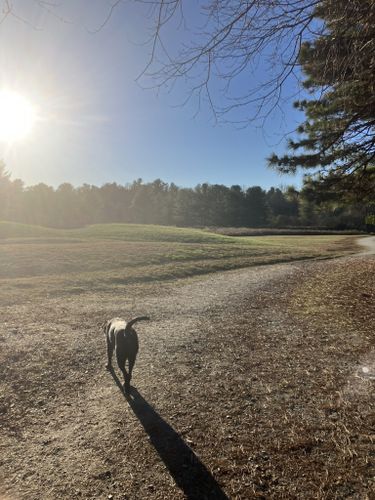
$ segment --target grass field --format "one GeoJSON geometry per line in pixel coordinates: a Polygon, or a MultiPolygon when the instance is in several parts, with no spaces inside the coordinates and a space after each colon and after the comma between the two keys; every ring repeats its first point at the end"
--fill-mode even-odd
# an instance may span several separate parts
{"type": "Polygon", "coordinates": [[[353,236],[331,235],[305,236],[228,237],[196,229],[143,225],[108,224],[89,226],[81,229],[61,230],[3,222],[0,225],[0,272],[1,288],[0,297],[4,303],[22,302],[32,288],[35,297],[76,294],[98,290],[112,293],[130,284],[152,281],[163,281],[223,270],[298,260],[328,258],[347,254],[356,249],[353,236]]]}

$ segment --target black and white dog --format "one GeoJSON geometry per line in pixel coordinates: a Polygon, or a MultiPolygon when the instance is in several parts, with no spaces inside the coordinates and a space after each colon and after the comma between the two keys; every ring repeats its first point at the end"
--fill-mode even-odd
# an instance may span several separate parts
{"type": "Polygon", "coordinates": [[[104,331],[106,336],[108,360],[107,369],[113,371],[112,360],[113,351],[116,351],[117,364],[124,377],[124,389],[125,393],[129,393],[132,373],[139,347],[138,337],[136,331],[131,327],[138,321],[145,320],[149,320],[150,318],[146,316],[141,316],[133,319],[128,322],[120,318],[114,318],[105,324],[104,331]],[[125,365],[128,360],[128,370],[127,372],[125,365]]]}

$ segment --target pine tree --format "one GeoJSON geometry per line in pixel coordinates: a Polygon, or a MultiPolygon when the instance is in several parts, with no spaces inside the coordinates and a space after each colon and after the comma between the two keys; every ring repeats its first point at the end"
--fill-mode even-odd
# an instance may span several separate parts
{"type": "Polygon", "coordinates": [[[355,192],[358,197],[374,198],[375,176],[375,0],[326,0],[319,3],[314,14],[321,19],[325,29],[314,41],[303,44],[300,54],[300,63],[306,75],[304,85],[311,93],[313,99],[300,101],[295,104],[300,110],[304,111],[307,119],[297,130],[301,137],[297,140],[289,140],[291,154],[280,157],[274,154],[269,159],[270,164],[282,172],[291,173],[301,168],[315,171],[317,180],[328,188],[355,192]]]}

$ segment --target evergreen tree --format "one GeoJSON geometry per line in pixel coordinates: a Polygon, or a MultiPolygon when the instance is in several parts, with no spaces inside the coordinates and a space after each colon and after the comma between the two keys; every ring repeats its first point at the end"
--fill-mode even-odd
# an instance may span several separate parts
{"type": "Polygon", "coordinates": [[[314,41],[304,43],[300,53],[300,62],[307,77],[303,85],[313,94],[313,99],[296,102],[296,106],[305,113],[307,120],[297,130],[303,136],[298,140],[290,140],[291,154],[283,156],[272,155],[269,159],[270,164],[283,172],[289,173],[294,172],[299,168],[316,169],[319,182],[330,189],[343,189],[357,193],[358,197],[374,198],[375,180],[375,171],[372,166],[375,161],[375,0],[325,0],[317,4],[315,16],[321,19],[324,29],[314,41]],[[304,153],[296,153],[303,148],[304,153]]]}
{"type": "Polygon", "coordinates": [[[7,213],[9,201],[9,188],[11,184],[10,173],[6,169],[4,162],[0,161],[0,220],[7,218],[7,213]]]}
{"type": "Polygon", "coordinates": [[[266,193],[261,187],[257,186],[252,187],[247,189],[246,192],[245,204],[246,208],[245,223],[244,225],[252,227],[261,227],[267,225],[268,213],[268,208],[266,198],[266,193]]]}

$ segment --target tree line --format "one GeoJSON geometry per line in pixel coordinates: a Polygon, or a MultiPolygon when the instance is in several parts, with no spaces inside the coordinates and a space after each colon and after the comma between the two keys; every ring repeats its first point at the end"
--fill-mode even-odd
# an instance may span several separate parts
{"type": "Polygon", "coordinates": [[[325,227],[335,229],[364,228],[365,220],[371,213],[371,206],[337,197],[329,197],[326,192],[321,193],[316,189],[313,180],[306,178],[301,191],[291,186],[284,188],[272,187],[266,191],[259,186],[243,187],[236,185],[229,187],[223,185],[203,183],[193,188],[179,187],[173,183],[168,184],[159,179],[145,184],[140,178],[129,184],[106,183],[100,187],[86,184],[76,187],[66,182],[55,188],[42,183],[26,187],[20,179],[12,180],[4,165],[0,165],[0,220],[4,220],[60,228],[71,228],[98,223],[133,223],[204,227],[208,226],[225,227],[280,227],[303,226],[325,227]]]}

